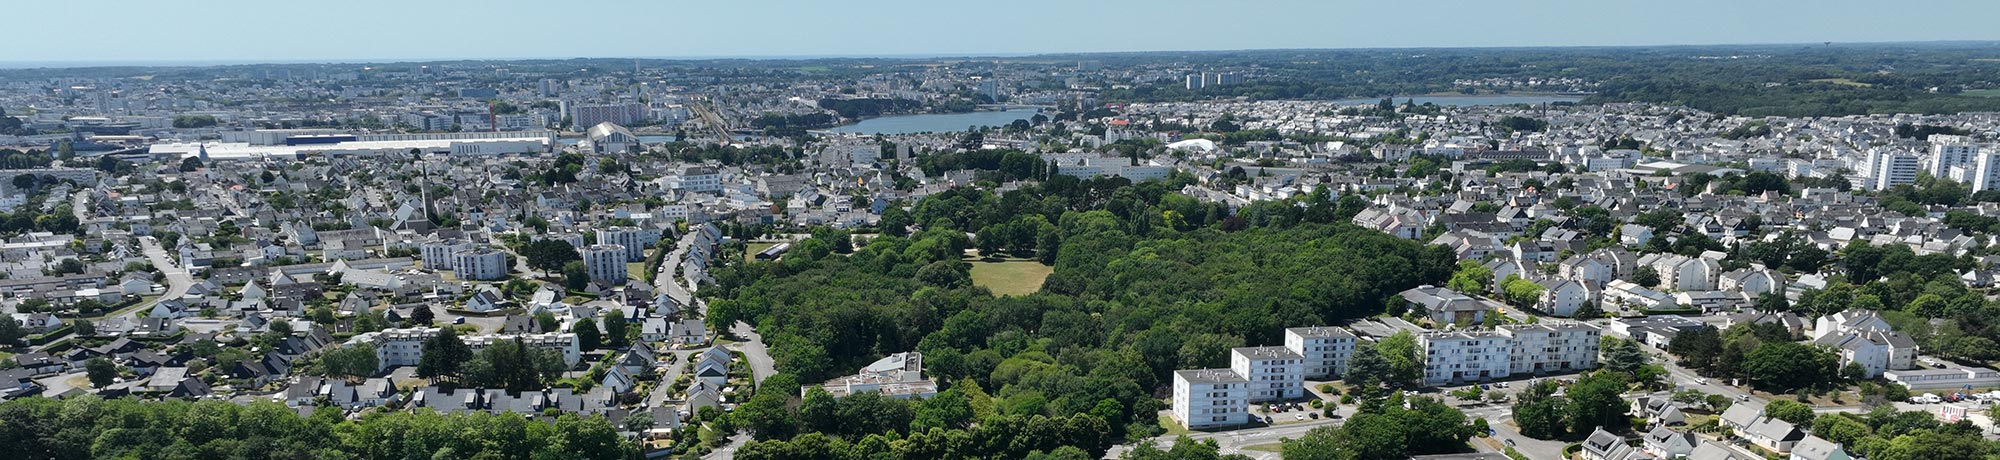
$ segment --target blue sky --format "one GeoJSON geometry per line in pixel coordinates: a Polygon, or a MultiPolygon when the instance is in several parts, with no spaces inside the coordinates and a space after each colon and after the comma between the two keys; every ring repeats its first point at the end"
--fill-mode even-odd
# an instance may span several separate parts
{"type": "Polygon", "coordinates": [[[971,2],[951,0],[353,0],[330,1],[250,0],[68,0],[8,2],[9,25],[0,47],[0,62],[45,62],[393,60],[467,58],[962,55],[1113,51],[1489,46],[1529,46],[2000,40],[2000,0],[1375,0],[1010,0],[971,2]]]}

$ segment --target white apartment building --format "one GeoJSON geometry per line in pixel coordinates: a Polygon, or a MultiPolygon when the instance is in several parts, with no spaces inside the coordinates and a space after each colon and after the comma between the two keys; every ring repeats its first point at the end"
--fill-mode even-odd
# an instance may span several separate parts
{"type": "Polygon", "coordinates": [[[1964,180],[1951,175],[1952,167],[1967,166],[1972,165],[1979,150],[1979,146],[1972,142],[1971,138],[1963,136],[1938,134],[1930,136],[1928,140],[1932,148],[1926,162],[1926,170],[1934,177],[1964,180]]]}
{"type": "Polygon", "coordinates": [[[1511,374],[1511,345],[1507,336],[1497,332],[1433,332],[1418,337],[1425,365],[1424,384],[1429,385],[1440,385],[1462,382],[1480,381],[1505,377],[1511,374]]]}
{"type": "Polygon", "coordinates": [[[1231,370],[1247,381],[1247,400],[1254,403],[1259,402],[1292,399],[1303,397],[1303,356],[1285,347],[1268,346],[1264,347],[1238,347],[1231,350],[1231,370]]]}
{"type": "Polygon", "coordinates": [[[2000,147],[1985,147],[1979,154],[1975,155],[1969,164],[1955,167],[1953,169],[1964,174],[1953,177],[1966,183],[1976,192],[2000,188],[2000,147]]]}
{"type": "Polygon", "coordinates": [[[420,246],[420,254],[425,268],[433,270],[453,270],[455,266],[455,255],[459,252],[474,249],[477,245],[467,241],[456,239],[427,242],[420,246]]]}
{"type": "Polygon", "coordinates": [[[1357,338],[1354,334],[1341,328],[1321,326],[1315,327],[1287,328],[1285,332],[1285,347],[1302,357],[1302,375],[1307,378],[1320,379],[1330,379],[1337,378],[1345,374],[1348,361],[1354,350],[1357,338]]]}
{"type": "Polygon", "coordinates": [[[1545,321],[1538,324],[1513,326],[1502,328],[1501,333],[1509,337],[1512,346],[1509,359],[1511,374],[1565,373],[1595,367],[1599,355],[1601,329],[1583,322],[1565,321],[1545,321]]]}
{"type": "Polygon", "coordinates": [[[457,278],[461,280],[495,280],[505,278],[508,273],[507,255],[502,251],[488,247],[479,247],[455,252],[450,260],[457,278]]]}
{"type": "Polygon", "coordinates": [[[1189,429],[1200,429],[1242,425],[1248,423],[1248,381],[1229,369],[1199,369],[1195,370],[1177,370],[1174,375],[1171,414],[1189,429]]]}
{"type": "Polygon", "coordinates": [[[616,285],[622,284],[628,279],[627,265],[627,251],[624,246],[615,244],[597,244],[585,248],[580,251],[583,261],[593,281],[603,281],[616,285]]]}
{"type": "Polygon", "coordinates": [[[640,228],[613,226],[613,227],[597,229],[596,234],[598,244],[613,244],[622,246],[625,250],[626,261],[630,262],[646,260],[644,248],[653,244],[658,237],[656,232],[640,228]]]}
{"type": "Polygon", "coordinates": [[[713,193],[721,191],[721,174],[717,168],[709,167],[692,167],[684,170],[681,176],[681,187],[689,192],[706,193],[713,193]]]}
{"type": "Polygon", "coordinates": [[[1503,326],[1494,331],[1462,332],[1432,332],[1418,337],[1425,361],[1424,383],[1428,385],[1443,385],[1503,378],[1519,374],[1564,373],[1597,367],[1600,330],[1596,327],[1582,322],[1552,322],[1543,324],[1503,326]]]}
{"type": "MultiPolygon", "coordinates": [[[[348,341],[347,345],[369,344],[375,347],[378,358],[378,372],[396,367],[417,365],[423,354],[423,343],[438,334],[439,328],[393,328],[356,335],[348,341]]],[[[580,361],[580,351],[574,333],[542,333],[536,334],[465,336],[460,339],[475,353],[496,341],[521,339],[523,343],[531,348],[551,351],[561,355],[567,365],[573,366],[580,361]]]]}
{"type": "Polygon", "coordinates": [[[1879,149],[1871,149],[1867,154],[1865,161],[1868,188],[1872,190],[1885,190],[1898,185],[1913,184],[1920,169],[1920,160],[1916,155],[1904,152],[1892,152],[1879,149]]]}

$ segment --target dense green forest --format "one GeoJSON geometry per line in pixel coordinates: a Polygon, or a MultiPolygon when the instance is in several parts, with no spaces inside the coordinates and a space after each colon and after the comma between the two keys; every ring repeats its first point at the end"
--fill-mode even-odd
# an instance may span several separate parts
{"type": "Polygon", "coordinates": [[[322,410],[304,418],[281,404],[266,402],[243,405],[222,401],[187,402],[183,401],[150,402],[131,399],[103,400],[89,396],[60,400],[29,398],[0,404],[0,458],[28,460],[136,459],[434,459],[586,459],[619,460],[636,457],[637,452],[604,417],[563,416],[548,424],[514,415],[439,415],[428,411],[380,413],[346,421],[339,410],[322,410]]]}
{"type": "Polygon", "coordinates": [[[1323,324],[1383,312],[1384,300],[1409,287],[1443,282],[1454,266],[1450,252],[1345,223],[1358,207],[1343,206],[1322,193],[1255,206],[1237,218],[1224,208],[1173,193],[1181,183],[1059,177],[1000,194],[974,189],[948,190],[884,218],[883,234],[856,245],[845,232],[823,230],[796,245],[782,261],[728,264],[714,269],[717,285],[701,292],[710,299],[712,323],[752,322],[770,343],[780,370],[736,416],[762,440],[739,452],[740,458],[1019,458],[1065,445],[1080,448],[1094,457],[1119,440],[1159,434],[1155,414],[1173,369],[1227,366],[1229,347],[1282,343],[1283,327],[1323,324]],[[927,372],[948,389],[938,397],[918,402],[852,397],[835,401],[809,394],[801,400],[790,387],[846,374],[882,355],[911,350],[924,352],[927,372]],[[1054,264],[1054,272],[1036,295],[997,298],[970,282],[965,253],[978,245],[987,253],[1036,258],[1054,264]],[[818,421],[817,413],[875,414],[871,419],[890,420],[878,430],[854,430],[818,421]],[[846,453],[837,457],[809,456],[826,448],[846,453]]]}
{"type": "MultiPolygon", "coordinates": [[[[1582,90],[1595,93],[1584,102],[1644,102],[1681,105],[1724,114],[1755,116],[1831,116],[1874,113],[1938,113],[2000,110],[2000,97],[1980,97],[1991,92],[1967,93],[2000,87],[2000,49],[1984,43],[1934,43],[1926,44],[1861,44],[1656,47],[1324,50],[1277,50],[1174,54],[1173,59],[1199,59],[1215,68],[1256,67],[1245,84],[1186,89],[1179,80],[1104,91],[1106,101],[1186,101],[1212,98],[1293,99],[1341,99],[1437,93],[1582,90]],[[1586,84],[1474,88],[1456,85],[1454,81],[1479,79],[1544,80],[1576,79],[1586,84]]],[[[1167,57],[1145,54],[1094,57],[1112,66],[1157,63],[1167,57]]]]}

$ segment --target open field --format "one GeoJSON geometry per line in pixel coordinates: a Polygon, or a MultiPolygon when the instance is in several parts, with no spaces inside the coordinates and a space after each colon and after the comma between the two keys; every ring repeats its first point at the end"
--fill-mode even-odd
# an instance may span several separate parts
{"type": "Polygon", "coordinates": [[[1965,96],[1978,97],[1985,97],[2000,98],[2000,89],[1982,89],[1978,90],[1971,90],[1960,93],[1965,96]]]}
{"type": "Polygon", "coordinates": [[[1039,291],[1044,281],[1053,271],[1053,267],[1043,265],[1036,261],[1023,259],[1008,259],[1000,261],[974,260],[967,261],[971,264],[971,277],[974,284],[989,289],[995,296],[1024,295],[1039,291]]]}
{"type": "Polygon", "coordinates": [[[1868,83],[1858,82],[1850,79],[1840,78],[1829,78],[1825,79],[1814,79],[1809,81],[1836,84],[1857,87],[1872,87],[1873,85],[1868,83]]]}

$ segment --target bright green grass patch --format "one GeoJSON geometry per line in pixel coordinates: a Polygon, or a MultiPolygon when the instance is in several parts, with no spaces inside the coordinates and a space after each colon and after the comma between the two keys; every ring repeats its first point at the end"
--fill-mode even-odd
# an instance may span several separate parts
{"type": "Polygon", "coordinates": [[[1039,291],[1046,278],[1052,273],[1053,268],[1032,260],[1014,259],[1016,260],[992,261],[977,260],[971,262],[971,277],[974,284],[989,289],[995,296],[1026,295],[1039,291]]]}

